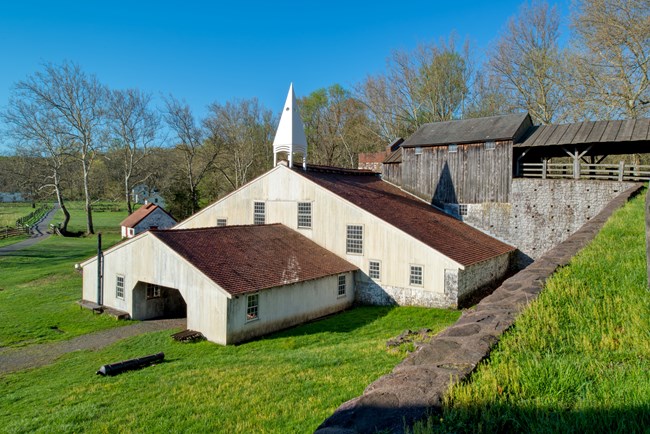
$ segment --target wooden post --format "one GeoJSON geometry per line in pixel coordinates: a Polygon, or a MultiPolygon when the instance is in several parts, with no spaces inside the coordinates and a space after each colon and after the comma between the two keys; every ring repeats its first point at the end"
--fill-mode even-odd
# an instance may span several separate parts
{"type": "Polygon", "coordinates": [[[624,179],[624,169],[625,165],[624,161],[620,161],[619,164],[619,170],[618,177],[618,181],[623,181],[624,179]]]}
{"type": "Polygon", "coordinates": [[[542,179],[546,179],[547,177],[547,158],[543,158],[542,165],[542,179]]]}
{"type": "Polygon", "coordinates": [[[649,187],[646,193],[646,248],[647,264],[648,284],[648,288],[650,291],[650,182],[649,187]]]}
{"type": "Polygon", "coordinates": [[[580,161],[579,159],[577,149],[574,158],[574,170],[573,168],[574,179],[578,180],[579,178],[580,180],[580,161]]]}

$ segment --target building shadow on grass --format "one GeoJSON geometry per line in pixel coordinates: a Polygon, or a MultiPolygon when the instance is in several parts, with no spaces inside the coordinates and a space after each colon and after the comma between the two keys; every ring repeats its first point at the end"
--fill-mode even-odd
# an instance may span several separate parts
{"type": "Polygon", "coordinates": [[[390,404],[390,399],[383,403],[364,403],[358,402],[354,405],[345,404],[318,427],[327,433],[326,428],[350,429],[359,432],[381,432],[423,434],[428,433],[605,433],[613,432],[626,433],[647,433],[650,426],[650,405],[610,409],[590,409],[576,410],[557,408],[539,408],[512,406],[500,404],[478,405],[444,412],[438,407],[427,408],[416,406],[406,406],[398,407],[390,404]]]}
{"type": "Polygon", "coordinates": [[[323,317],[270,334],[258,339],[272,339],[301,336],[323,333],[349,333],[355,330],[368,325],[389,314],[394,308],[394,306],[355,306],[347,310],[323,317]]]}

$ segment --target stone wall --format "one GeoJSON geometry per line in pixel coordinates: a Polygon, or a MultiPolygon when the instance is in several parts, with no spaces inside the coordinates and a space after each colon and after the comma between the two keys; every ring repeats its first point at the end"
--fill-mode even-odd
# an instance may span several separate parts
{"type": "Polygon", "coordinates": [[[458,277],[457,294],[458,303],[462,302],[464,298],[468,296],[479,288],[495,284],[502,281],[510,266],[510,255],[506,254],[492,260],[482,262],[466,267],[465,270],[461,270],[458,277]]]}
{"type": "Polygon", "coordinates": [[[467,204],[467,214],[461,217],[463,221],[517,247],[521,253],[515,262],[518,267],[523,267],[566,239],[602,210],[606,204],[619,194],[635,184],[627,182],[598,181],[590,180],[551,180],[518,178],[512,181],[511,203],[497,203],[467,204]]]}
{"type": "MultiPolygon", "coordinates": [[[[363,279],[357,283],[357,289],[355,301],[362,304],[386,306],[390,305],[413,306],[444,308],[457,307],[457,291],[454,287],[444,293],[436,292],[415,288],[389,286],[385,285],[381,286],[370,279],[363,279]]],[[[445,275],[445,281],[447,281],[447,272],[445,275]]],[[[451,270],[455,274],[456,270],[451,270]]]]}

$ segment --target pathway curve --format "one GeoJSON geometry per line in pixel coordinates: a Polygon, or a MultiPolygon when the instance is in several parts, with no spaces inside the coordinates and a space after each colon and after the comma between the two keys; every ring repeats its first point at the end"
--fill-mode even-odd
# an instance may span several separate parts
{"type": "Polygon", "coordinates": [[[20,348],[0,348],[0,375],[16,371],[38,367],[53,363],[62,355],[79,350],[98,350],[118,341],[126,338],[156,331],[186,328],[186,318],[180,319],[167,319],[144,321],[129,325],[82,335],[69,340],[42,344],[38,344],[20,348]]]}
{"type": "Polygon", "coordinates": [[[0,256],[7,255],[31,246],[47,238],[51,235],[47,232],[49,228],[49,224],[58,210],[60,205],[55,204],[52,210],[49,211],[37,224],[33,226],[30,232],[30,238],[23,241],[0,248],[0,256]]]}

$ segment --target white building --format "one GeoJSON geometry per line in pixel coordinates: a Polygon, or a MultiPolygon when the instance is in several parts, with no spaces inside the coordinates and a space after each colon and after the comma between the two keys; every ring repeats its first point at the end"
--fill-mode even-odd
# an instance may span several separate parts
{"type": "Polygon", "coordinates": [[[172,227],[177,223],[175,219],[161,207],[152,203],[147,203],[135,211],[120,223],[121,227],[121,234],[122,238],[130,238],[140,233],[152,228],[159,229],[164,229],[172,227]]]}
{"type": "Polygon", "coordinates": [[[460,300],[477,290],[502,278],[508,269],[510,255],[516,249],[469,226],[381,179],[378,174],[367,171],[306,165],[303,146],[304,130],[295,106],[295,97],[291,87],[274,146],[276,157],[286,154],[288,163],[281,164],[167,231],[150,231],[104,252],[103,291],[97,289],[97,260],[93,258],[83,263],[84,277],[83,298],[127,312],[136,320],[181,313],[186,304],[188,328],[202,332],[209,340],[224,344],[241,341],[349,307],[353,303],[414,305],[433,307],[457,307],[460,300]],[[304,154],[302,167],[291,167],[295,151],[304,154]]]}

